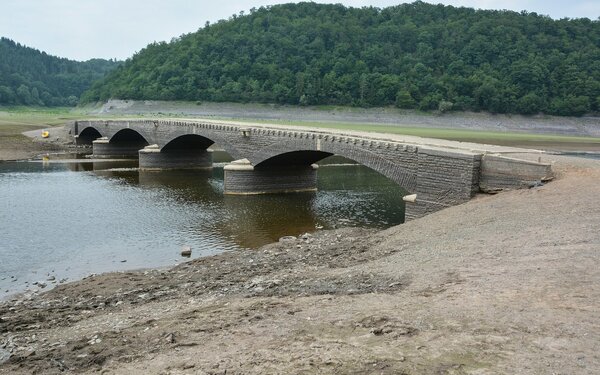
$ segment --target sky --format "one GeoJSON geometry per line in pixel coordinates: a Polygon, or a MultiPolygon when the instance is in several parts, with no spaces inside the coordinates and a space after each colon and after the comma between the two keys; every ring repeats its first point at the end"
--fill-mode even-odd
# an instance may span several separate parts
{"type": "MultiPolygon", "coordinates": [[[[154,41],[168,41],[183,34],[196,31],[208,21],[215,22],[251,8],[293,1],[253,0],[39,0],[0,0],[0,36],[7,37],[17,42],[46,52],[52,55],[83,61],[92,58],[113,58],[124,60],[154,41]]],[[[525,10],[549,16],[556,19],[586,17],[596,21],[600,15],[600,0],[426,0],[428,2],[485,9],[508,9],[518,11],[525,10]]],[[[342,3],[348,6],[359,7],[367,6],[384,7],[407,2],[400,0],[341,0],[325,1],[317,0],[318,3],[342,3]]]]}

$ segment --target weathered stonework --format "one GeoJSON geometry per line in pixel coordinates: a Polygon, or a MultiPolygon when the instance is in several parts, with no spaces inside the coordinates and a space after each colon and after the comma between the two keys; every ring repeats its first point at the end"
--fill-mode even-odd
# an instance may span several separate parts
{"type": "Polygon", "coordinates": [[[415,203],[406,205],[406,220],[417,218],[450,206],[466,202],[474,196],[479,190],[478,184],[481,155],[470,152],[449,151],[424,147],[419,149],[416,176],[416,185],[413,191],[418,194],[415,203]]]}
{"type": "Polygon", "coordinates": [[[529,166],[523,167],[520,160],[502,168],[489,154],[482,160],[484,152],[476,152],[454,147],[439,148],[363,136],[349,136],[318,130],[292,130],[273,127],[218,123],[193,120],[180,121],[164,120],[128,120],[110,121],[100,120],[96,121],[77,121],[72,126],[71,133],[75,136],[82,134],[80,141],[99,136],[106,137],[110,143],[125,145],[137,136],[146,144],[156,144],[161,154],[174,149],[183,154],[182,144],[189,150],[204,150],[215,142],[235,159],[248,159],[249,170],[225,169],[225,191],[241,194],[259,191],[266,192],[306,190],[316,188],[316,172],[308,166],[326,157],[333,155],[340,155],[369,167],[391,179],[411,193],[418,195],[413,203],[407,203],[406,219],[417,218],[446,207],[466,202],[478,192],[480,187],[501,186],[521,187],[532,179],[538,180],[547,175],[549,167],[529,166]],[[511,170],[513,166],[517,172],[515,180],[510,183],[511,170]],[[522,175],[519,168],[529,170],[522,175]]]}
{"type": "Polygon", "coordinates": [[[151,145],[139,150],[139,170],[157,170],[180,169],[212,169],[212,151],[208,150],[179,150],[165,151],[161,152],[160,148],[156,145],[151,145]]]}
{"type": "Polygon", "coordinates": [[[101,139],[94,140],[92,144],[93,150],[92,156],[95,158],[138,158],[138,151],[146,145],[141,143],[114,144],[109,142],[108,138],[99,138],[101,139]]]}
{"type": "Polygon", "coordinates": [[[298,192],[308,192],[317,190],[317,165],[284,167],[286,166],[262,168],[256,168],[250,164],[247,159],[243,159],[232,162],[224,167],[224,193],[231,195],[249,195],[298,192]]]}
{"type": "Polygon", "coordinates": [[[482,191],[490,193],[507,190],[530,187],[549,180],[553,178],[551,164],[528,161],[502,156],[485,154],[482,158],[481,175],[480,187],[482,191]]]}

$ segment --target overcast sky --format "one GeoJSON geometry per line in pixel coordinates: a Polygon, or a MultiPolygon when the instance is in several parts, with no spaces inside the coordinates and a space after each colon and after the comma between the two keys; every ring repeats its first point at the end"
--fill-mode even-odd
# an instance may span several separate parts
{"type": "MultiPolygon", "coordinates": [[[[176,36],[195,31],[208,21],[213,22],[251,8],[292,1],[253,0],[40,0],[0,0],[0,35],[51,54],[78,60],[85,60],[96,57],[126,59],[153,41],[167,41],[176,36]]],[[[508,9],[518,11],[525,10],[551,16],[556,19],[567,17],[572,18],[585,17],[595,20],[600,16],[600,0],[453,0],[437,1],[433,0],[429,2],[486,9],[508,9]]],[[[401,0],[336,0],[330,1],[315,1],[321,3],[334,2],[356,7],[369,6],[384,7],[405,2],[401,0]]]]}

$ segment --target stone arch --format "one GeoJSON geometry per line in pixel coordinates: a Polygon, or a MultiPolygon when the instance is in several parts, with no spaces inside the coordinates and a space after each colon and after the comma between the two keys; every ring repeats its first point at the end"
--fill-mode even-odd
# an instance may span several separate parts
{"type": "Polygon", "coordinates": [[[89,126],[85,128],[80,132],[79,133],[77,139],[77,143],[81,145],[92,145],[92,142],[97,139],[102,137],[103,136],[99,130],[92,126],[89,126]]]}
{"type": "Polygon", "coordinates": [[[304,166],[302,165],[308,166],[334,154],[328,152],[309,150],[296,150],[275,155],[255,165],[255,168],[262,168],[276,166],[304,166]]]}
{"type": "Polygon", "coordinates": [[[109,138],[109,142],[112,144],[120,144],[139,145],[143,147],[149,145],[149,143],[144,136],[137,131],[127,128],[118,131],[109,138]]]}
{"type": "Polygon", "coordinates": [[[317,162],[329,156],[338,155],[354,161],[375,171],[395,182],[407,191],[412,192],[416,189],[417,169],[418,163],[416,157],[416,153],[408,153],[405,163],[398,163],[398,159],[394,160],[389,159],[378,153],[365,149],[356,146],[352,147],[341,147],[334,143],[331,148],[324,144],[321,150],[300,150],[281,152],[278,147],[271,150],[263,149],[259,158],[252,159],[250,160],[257,169],[273,165],[294,165],[298,166],[303,165],[309,165],[317,162]]]}
{"type": "Polygon", "coordinates": [[[186,134],[177,137],[167,142],[161,149],[162,152],[167,152],[181,150],[204,150],[211,146],[211,145],[215,143],[214,141],[206,137],[200,135],[194,134],[186,134]]]}

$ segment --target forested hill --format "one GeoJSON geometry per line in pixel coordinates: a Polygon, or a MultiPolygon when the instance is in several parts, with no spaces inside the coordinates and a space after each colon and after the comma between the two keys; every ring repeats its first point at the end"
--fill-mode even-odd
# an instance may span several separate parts
{"type": "Polygon", "coordinates": [[[170,43],[156,43],[149,45],[95,85],[81,98],[87,102],[112,98],[129,99],[190,100],[278,103],[307,105],[334,104],[365,106],[395,105],[402,108],[453,110],[484,110],[493,112],[530,114],[541,112],[560,115],[579,115],[600,109],[600,21],[587,19],[557,20],[535,14],[506,11],[486,11],[416,2],[387,8],[348,8],[343,6],[308,3],[279,5],[252,10],[248,15],[240,14],[175,39],[170,43]]]}
{"type": "Polygon", "coordinates": [[[90,88],[92,82],[105,76],[107,72],[115,68],[119,63],[101,59],[94,59],[84,62],[79,62],[52,56],[32,48],[26,47],[6,38],[0,38],[0,105],[43,105],[50,106],[77,105],[81,93],[90,88]]]}

